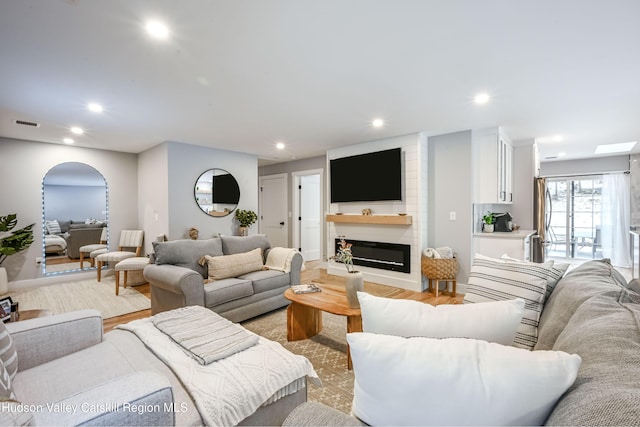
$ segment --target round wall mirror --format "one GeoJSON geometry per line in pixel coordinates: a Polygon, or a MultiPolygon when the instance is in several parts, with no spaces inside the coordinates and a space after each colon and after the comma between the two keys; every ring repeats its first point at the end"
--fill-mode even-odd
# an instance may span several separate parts
{"type": "Polygon", "coordinates": [[[223,217],[228,215],[236,209],[240,196],[240,191],[239,186],[235,178],[226,170],[214,168],[206,171],[199,176],[195,184],[194,191],[195,200],[201,210],[209,216],[218,217],[223,217]]]}
{"type": "Polygon", "coordinates": [[[44,177],[42,186],[43,218],[43,266],[45,275],[55,274],[72,271],[86,270],[92,268],[89,260],[80,263],[80,248],[86,245],[106,245],[108,218],[108,196],[106,180],[101,173],[89,165],[78,162],[65,162],[57,165],[50,169],[44,177]]]}

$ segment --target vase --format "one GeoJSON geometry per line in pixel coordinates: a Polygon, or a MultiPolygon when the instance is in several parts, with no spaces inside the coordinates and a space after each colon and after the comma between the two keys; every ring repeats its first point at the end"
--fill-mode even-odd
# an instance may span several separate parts
{"type": "Polygon", "coordinates": [[[360,306],[357,295],[357,292],[363,290],[363,282],[364,282],[362,273],[358,271],[353,272],[349,272],[346,277],[345,282],[345,289],[348,303],[349,307],[354,308],[359,308],[360,306]]]}
{"type": "Polygon", "coordinates": [[[5,294],[8,293],[8,278],[7,274],[6,269],[5,267],[0,267],[0,296],[5,294]]]}
{"type": "Polygon", "coordinates": [[[483,224],[483,230],[481,231],[490,233],[494,232],[494,224],[483,224]]]}
{"type": "Polygon", "coordinates": [[[239,229],[240,236],[248,236],[248,233],[249,227],[245,227],[241,226],[239,229]]]}

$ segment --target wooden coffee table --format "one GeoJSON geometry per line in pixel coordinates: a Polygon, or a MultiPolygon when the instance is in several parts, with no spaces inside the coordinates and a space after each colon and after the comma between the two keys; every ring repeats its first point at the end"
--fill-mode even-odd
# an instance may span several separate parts
{"type": "MultiPolygon", "coordinates": [[[[294,341],[307,339],[317,335],[322,329],[322,311],[346,317],[347,323],[347,332],[362,332],[362,321],[360,309],[350,308],[347,302],[344,284],[344,278],[325,274],[312,282],[321,288],[322,292],[299,294],[295,294],[291,289],[287,289],[284,293],[285,298],[292,302],[287,308],[287,341],[294,341]]],[[[462,304],[464,295],[448,296],[446,291],[437,296],[428,292],[419,292],[387,286],[364,281],[364,291],[373,295],[396,299],[406,299],[424,302],[432,305],[445,304],[462,304]]],[[[347,369],[353,369],[348,344],[347,347],[347,369]]]]}
{"type": "MultiPolygon", "coordinates": [[[[292,301],[287,310],[287,341],[294,341],[307,339],[317,335],[322,329],[322,311],[346,317],[347,321],[347,332],[362,332],[362,322],[360,309],[349,307],[343,285],[318,284],[322,292],[295,294],[291,289],[287,289],[284,294],[285,298],[292,301]]],[[[347,368],[352,370],[352,364],[349,347],[347,344],[347,368]]]]}

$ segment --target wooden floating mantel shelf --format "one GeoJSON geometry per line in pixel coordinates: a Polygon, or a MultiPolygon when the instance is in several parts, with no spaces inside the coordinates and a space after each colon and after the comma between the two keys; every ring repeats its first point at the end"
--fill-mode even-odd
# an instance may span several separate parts
{"type": "Polygon", "coordinates": [[[369,215],[347,214],[340,215],[332,214],[326,214],[326,222],[343,223],[366,224],[377,224],[400,225],[412,225],[412,217],[407,215],[369,215]]]}

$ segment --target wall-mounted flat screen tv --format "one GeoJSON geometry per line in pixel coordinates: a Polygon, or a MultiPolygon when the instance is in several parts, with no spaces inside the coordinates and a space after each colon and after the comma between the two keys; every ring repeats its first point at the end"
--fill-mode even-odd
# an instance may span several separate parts
{"type": "Polygon", "coordinates": [[[330,160],[330,180],[331,202],[384,201],[397,201],[402,200],[402,161],[400,148],[386,150],[330,160]]]}

